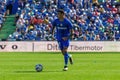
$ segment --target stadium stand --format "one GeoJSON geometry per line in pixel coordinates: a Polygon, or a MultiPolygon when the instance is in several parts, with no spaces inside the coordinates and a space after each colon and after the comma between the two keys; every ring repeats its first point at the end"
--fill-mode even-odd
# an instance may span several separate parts
{"type": "Polygon", "coordinates": [[[13,33],[15,30],[16,26],[12,25],[14,24],[14,15],[9,15],[11,16],[6,16],[6,19],[4,23],[3,22],[3,26],[0,32],[0,37],[1,41],[6,41],[9,35],[13,33]]]}
{"type": "Polygon", "coordinates": [[[18,3],[18,9],[16,13],[16,17],[15,21],[16,27],[16,31],[12,34],[9,35],[8,40],[23,41],[35,41],[48,40],[52,40],[51,37],[51,24],[54,19],[57,18],[56,13],[57,15],[56,10],[59,8],[61,8],[65,10],[66,15],[68,19],[70,19],[73,24],[74,34],[74,40],[77,41],[119,41],[120,39],[120,1],[118,0],[19,0],[18,3]]]}

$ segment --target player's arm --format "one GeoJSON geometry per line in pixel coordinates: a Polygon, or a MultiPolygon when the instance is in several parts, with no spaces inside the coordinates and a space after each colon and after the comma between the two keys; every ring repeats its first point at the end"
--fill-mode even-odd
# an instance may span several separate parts
{"type": "Polygon", "coordinates": [[[64,37],[61,39],[65,40],[72,39],[74,38],[74,33],[73,35],[74,31],[73,29],[70,29],[70,35],[68,37],[64,37]]]}
{"type": "Polygon", "coordinates": [[[74,37],[74,31],[72,23],[69,21],[68,21],[70,32],[70,34],[69,38],[73,39],[74,37]]]}
{"type": "Polygon", "coordinates": [[[72,29],[70,29],[70,36],[69,37],[73,39],[74,37],[74,30],[72,29]]]}
{"type": "Polygon", "coordinates": [[[52,29],[52,35],[54,35],[55,30],[55,26],[53,26],[52,29]]]}

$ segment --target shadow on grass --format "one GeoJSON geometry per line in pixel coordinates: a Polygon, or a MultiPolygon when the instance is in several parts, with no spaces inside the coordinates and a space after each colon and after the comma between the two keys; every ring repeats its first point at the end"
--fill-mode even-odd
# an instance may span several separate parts
{"type": "Polygon", "coordinates": [[[62,70],[60,71],[61,70],[57,71],[59,70],[53,71],[44,71],[44,70],[40,72],[32,71],[14,71],[14,73],[47,73],[60,72],[64,72],[62,70]]]}
{"type": "Polygon", "coordinates": [[[36,73],[36,71],[13,71],[16,73],[36,73]]]}

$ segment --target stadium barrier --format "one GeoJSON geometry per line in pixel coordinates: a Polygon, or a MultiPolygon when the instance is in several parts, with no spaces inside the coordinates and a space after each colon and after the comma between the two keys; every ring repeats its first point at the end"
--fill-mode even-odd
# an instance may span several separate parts
{"type": "MultiPolygon", "coordinates": [[[[17,42],[12,42],[2,41],[4,42],[0,42],[0,52],[58,52],[60,51],[58,45],[56,41],[48,41],[32,42],[23,42],[25,41],[17,42]]],[[[120,52],[120,42],[114,41],[92,41],[94,42],[90,41],[72,41],[70,44],[68,51],[71,52],[120,52]]]]}

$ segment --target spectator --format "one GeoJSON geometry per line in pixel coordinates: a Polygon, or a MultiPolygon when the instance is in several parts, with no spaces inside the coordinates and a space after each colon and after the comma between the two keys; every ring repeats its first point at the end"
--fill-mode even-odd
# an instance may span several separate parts
{"type": "Polygon", "coordinates": [[[61,8],[65,10],[66,16],[67,18],[71,20],[71,21],[74,25],[74,32],[75,38],[72,40],[97,41],[104,41],[119,40],[118,37],[117,32],[120,31],[120,23],[119,8],[117,4],[118,2],[113,1],[115,0],[105,0],[107,1],[101,0],[76,0],[68,2],[67,1],[67,0],[51,0],[40,2],[42,1],[34,1],[32,2],[29,0],[28,3],[21,0],[18,1],[20,1],[20,5],[17,13],[19,17],[17,18],[19,18],[16,23],[17,28],[19,29],[22,36],[18,36],[19,40],[38,40],[36,41],[43,40],[51,40],[51,34],[50,32],[51,28],[51,24],[53,21],[57,16],[56,10],[59,8],[61,8]],[[23,5],[24,2],[24,7],[23,5]],[[116,37],[115,35],[116,33],[116,37]],[[19,23],[20,22],[22,23],[19,23]]]}
{"type": "Polygon", "coordinates": [[[12,13],[12,12],[14,0],[8,0],[6,10],[7,8],[7,15],[13,14],[12,13]]]}

